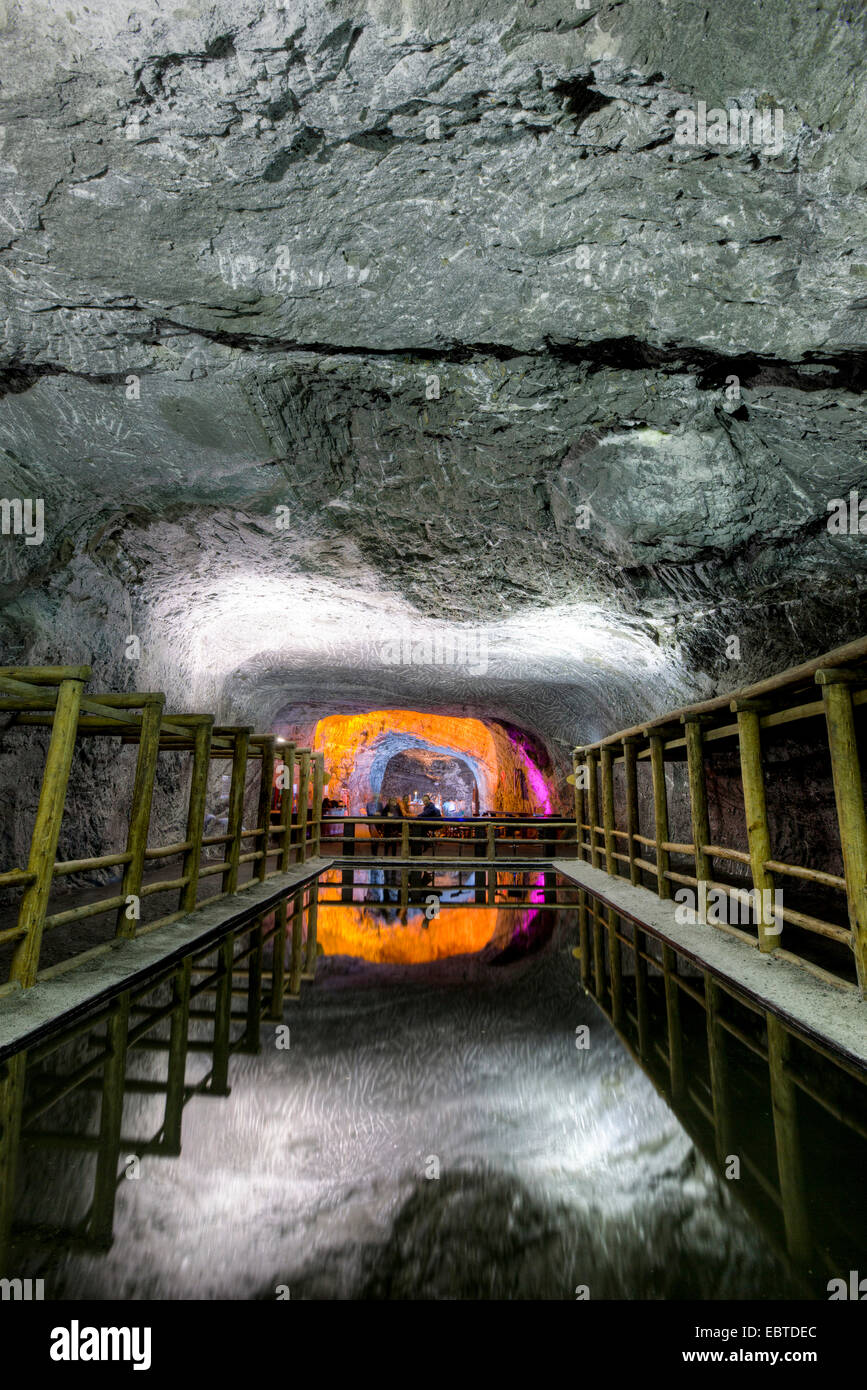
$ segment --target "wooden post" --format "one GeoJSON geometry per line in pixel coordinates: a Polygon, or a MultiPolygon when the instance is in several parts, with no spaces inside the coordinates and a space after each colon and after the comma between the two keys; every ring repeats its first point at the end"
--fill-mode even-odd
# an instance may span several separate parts
{"type": "Polygon", "coordinates": [[[587,778],[587,805],[589,829],[590,857],[591,866],[600,868],[596,826],[599,820],[598,803],[597,767],[598,757],[595,751],[588,750],[586,754],[587,778]]]}
{"type": "Polygon", "coordinates": [[[306,844],[311,754],[309,750],[302,750],[300,754],[300,762],[297,817],[298,835],[297,856],[296,863],[305,863],[308,857],[306,844]]]}
{"type": "MultiPolygon", "coordinates": [[[[139,909],[152,804],[153,790],[158,758],[164,695],[147,702],[142,711],[136,770],[126,848],[131,857],[125,868],[121,892],[125,898],[134,897],[139,898],[139,909]]],[[[115,936],[131,938],[135,936],[138,917],[127,915],[130,904],[126,904],[117,910],[115,936]]]]}
{"type": "Polygon", "coordinates": [[[8,1268],[9,1241],[13,1215],[27,1059],[26,1053],[19,1052],[4,1061],[0,1060],[0,1277],[13,1273],[8,1268]]]}
{"type": "Polygon", "coordinates": [[[713,1106],[716,1156],[720,1167],[724,1166],[727,1157],[731,1150],[731,1110],[728,1081],[728,1068],[725,1032],[720,1019],[721,991],[717,982],[708,971],[704,971],[707,1040],[710,1082],[713,1106]]]}
{"type": "MultiPolygon", "coordinates": [[[[354,870],[350,862],[356,855],[356,823],[348,814],[344,821],[341,838],[341,854],[343,862],[341,869],[341,887],[340,898],[341,902],[353,903],[354,870]]],[[[408,836],[408,825],[404,824],[402,835],[402,845],[404,840],[404,836],[408,836]]]]}
{"type": "Polygon", "coordinates": [[[616,862],[614,858],[614,799],[613,776],[613,749],[610,744],[600,749],[600,755],[602,786],[602,816],[604,843],[605,867],[609,875],[616,875],[616,862]]]}
{"type": "Polygon", "coordinates": [[[767,816],[761,753],[759,712],[762,707],[758,702],[733,700],[730,707],[737,715],[743,792],[753,888],[757,890],[759,901],[757,908],[759,948],[764,954],[774,951],[779,944],[781,934],[768,905],[773,903],[774,878],[763,866],[772,856],[767,816]]]}
{"type": "Polygon", "coordinates": [[[496,904],[496,893],[498,885],[497,876],[497,871],[489,865],[485,868],[486,882],[486,902],[489,907],[496,904]]]}
{"type": "Polygon", "coordinates": [[[572,752],[572,769],[574,800],[574,808],[576,827],[576,857],[581,860],[583,856],[581,845],[583,837],[582,823],[584,818],[584,803],[585,797],[582,783],[581,762],[582,748],[575,748],[572,752]]]}
{"type": "Polygon", "coordinates": [[[846,680],[847,674],[834,670],[821,670],[815,677],[821,686],[827,726],[839,832],[842,851],[853,949],[861,998],[867,998],[867,822],[851,692],[846,680]]]}
{"type": "Polygon", "coordinates": [[[268,855],[271,833],[271,804],[273,796],[275,757],[275,737],[267,736],[256,740],[261,746],[261,773],[256,822],[256,828],[261,830],[261,834],[257,839],[257,845],[262,851],[262,858],[256,862],[257,866],[255,876],[260,881],[264,881],[268,875],[268,855]]]}
{"type": "Polygon", "coordinates": [[[248,936],[252,949],[248,957],[247,1015],[243,1042],[244,1052],[256,1054],[261,1053],[262,987],[263,930],[263,918],[260,914],[248,936]]]}
{"type": "Polygon", "coordinates": [[[284,832],[281,837],[281,856],[279,862],[281,872],[287,872],[291,860],[292,848],[293,800],[295,757],[295,744],[285,744],[282,750],[283,764],[280,811],[280,825],[284,832]]]}
{"type": "Polygon", "coordinates": [[[543,872],[543,904],[553,906],[556,910],[557,904],[557,876],[555,872],[543,872]]]}
{"type": "Polygon", "coordinates": [[[582,845],[581,858],[586,862],[591,862],[591,848],[593,839],[590,828],[593,819],[591,808],[590,785],[591,766],[585,755],[581,766],[580,773],[583,778],[583,785],[581,789],[581,812],[582,818],[581,841],[582,845]],[[585,827],[587,832],[585,841],[585,827]]]}
{"type": "Polygon", "coordinates": [[[311,881],[308,896],[308,913],[305,964],[303,978],[313,979],[315,975],[317,955],[318,896],[318,879],[311,881]]]}
{"type": "Polygon", "coordinates": [[[495,868],[488,866],[486,870],[486,888],[487,896],[486,901],[488,906],[492,906],[496,905],[496,896],[498,888],[498,874],[495,868]]]}
{"type": "Polygon", "coordinates": [[[624,1015],[623,982],[622,972],[620,966],[620,957],[619,944],[614,934],[614,925],[617,919],[615,914],[609,909],[607,915],[609,935],[609,975],[610,979],[609,988],[611,1011],[610,1015],[612,1024],[621,1029],[624,1015]]]}
{"type": "MultiPolygon", "coordinates": [[[[685,735],[687,755],[691,821],[694,846],[695,874],[697,880],[708,882],[710,878],[710,862],[704,848],[710,841],[710,834],[701,717],[693,714],[687,714],[682,717],[685,735]]],[[[697,891],[697,900],[701,902],[701,896],[697,891]]]]}
{"type": "Polygon", "coordinates": [[[671,883],[666,876],[670,865],[669,852],[663,848],[663,843],[670,841],[663,743],[663,737],[657,733],[650,733],[651,766],[653,787],[657,877],[657,889],[659,897],[663,899],[671,899],[671,883]]]}
{"type": "Polygon", "coordinates": [[[778,1173],[787,1244],[790,1256],[801,1263],[810,1263],[811,1245],[799,1141],[797,1107],[797,1089],[788,1072],[791,1037],[781,1022],[768,1011],[765,1015],[768,1043],[768,1058],[778,1173]]]}
{"type": "Polygon", "coordinates": [[[587,895],[584,889],[579,889],[578,898],[578,918],[581,980],[585,989],[589,988],[591,962],[590,957],[590,939],[587,906],[587,895]]]}
{"type": "MultiPolygon", "coordinates": [[[[473,824],[471,828],[472,839],[471,850],[472,858],[479,863],[483,863],[485,859],[485,837],[479,832],[485,828],[477,824],[473,824]]],[[[473,872],[474,886],[474,902],[481,904],[486,904],[486,874],[483,868],[475,867],[473,872]]]]}
{"type": "Polygon", "coordinates": [[[495,905],[497,886],[497,872],[493,865],[496,855],[495,825],[492,819],[485,828],[486,832],[486,854],[488,863],[485,871],[486,875],[486,892],[488,905],[495,905]]]}
{"type": "Polygon", "coordinates": [[[622,1012],[623,1004],[622,967],[620,943],[617,932],[619,921],[618,915],[614,909],[608,907],[607,914],[609,960],[611,985],[612,1021],[616,1027],[621,1027],[623,1022],[622,1012]]]}
{"type": "Polygon", "coordinates": [[[590,894],[589,899],[590,905],[589,909],[592,923],[594,992],[596,997],[600,1002],[604,999],[607,986],[607,980],[605,970],[605,959],[602,924],[599,920],[597,900],[590,894]]]}
{"type": "Polygon", "coordinates": [[[189,1016],[191,985],[192,959],[187,956],[172,980],[172,995],[174,1007],[171,1017],[168,1056],[168,1067],[162,1147],[167,1154],[178,1155],[181,1151],[182,1118],[185,1098],[185,1080],[189,1033],[189,1016]]]}
{"type": "Polygon", "coordinates": [[[321,830],[322,808],[324,785],[324,752],[316,752],[312,755],[313,771],[313,815],[312,854],[314,858],[320,856],[321,850],[321,830]]]}
{"type": "Polygon", "coordinates": [[[229,933],[219,945],[218,954],[220,977],[217,982],[214,1010],[213,1057],[210,1090],[212,1094],[229,1095],[228,1077],[233,979],[234,973],[234,933],[229,933]]]}
{"type": "Polygon", "coordinates": [[[401,847],[400,854],[402,859],[409,859],[409,836],[410,824],[408,819],[403,818],[401,828],[401,847]]]}
{"type": "Polygon", "coordinates": [[[629,736],[623,739],[625,780],[627,848],[629,859],[629,870],[630,882],[634,885],[641,885],[641,872],[636,863],[636,844],[634,837],[640,833],[637,788],[637,745],[639,740],[637,736],[629,736]]]}
{"type": "MultiPolygon", "coordinates": [[[[583,826],[586,816],[586,790],[583,784],[585,780],[582,748],[574,748],[573,753],[573,766],[576,830],[576,859],[584,861],[586,856],[583,846],[583,826]]],[[[588,911],[588,895],[582,887],[578,889],[578,919],[581,979],[584,990],[589,988],[591,973],[590,935],[588,911]]]]}
{"type": "Polygon", "coordinates": [[[47,753],[38,807],[32,833],[28,870],[36,876],[23,893],[16,925],[25,932],[18,942],[11,962],[10,980],[18,982],[24,990],[36,983],[43,928],[53,881],[53,872],[76,734],[84,680],[71,679],[61,681],[58,690],[50,743],[47,753]]]}
{"type": "Polygon", "coordinates": [[[651,1044],[647,976],[647,963],[642,953],[642,948],[645,944],[644,936],[637,924],[633,922],[633,944],[636,990],[636,1005],[638,1025],[638,1050],[642,1059],[647,1059],[650,1053],[651,1044]]]}
{"type": "Polygon", "coordinates": [[[677,958],[672,948],[663,943],[662,954],[668,1038],[669,1063],[672,1094],[674,1098],[680,1097],[685,1089],[685,1078],[682,1035],[680,1017],[679,987],[673,977],[677,971],[677,958]]]}
{"type": "MultiPolygon", "coordinates": [[[[614,835],[613,747],[607,744],[601,751],[602,797],[605,862],[606,872],[613,877],[616,873],[616,862],[614,858],[614,835]]],[[[622,988],[620,943],[617,934],[618,915],[612,907],[606,909],[608,932],[608,944],[611,985],[612,1020],[616,1028],[622,1024],[622,988]]]]}
{"type": "Polygon", "coordinates": [[[285,955],[287,936],[287,901],[284,897],[275,909],[275,929],[271,938],[272,953],[271,982],[268,1016],[272,1021],[282,1019],[285,988],[285,955]]]}
{"type": "Polygon", "coordinates": [[[301,887],[294,893],[292,901],[292,930],[289,991],[291,996],[297,997],[300,993],[303,953],[303,921],[305,888],[301,887]]]}
{"type": "Polygon", "coordinates": [[[251,729],[245,728],[234,731],[233,739],[233,753],[227,824],[227,833],[232,837],[226,848],[226,868],[221,877],[222,892],[232,894],[238,887],[239,859],[241,851],[247,767],[251,729]]]}
{"type": "Polygon", "coordinates": [[[193,758],[186,837],[191,846],[184,854],[182,874],[189,879],[180,893],[179,910],[190,912],[196,905],[199,871],[202,852],[202,843],[208,776],[210,765],[210,750],[213,720],[211,716],[195,724],[193,758]]]}
{"type": "Polygon", "coordinates": [[[130,997],[127,991],[119,999],[106,1025],[106,1046],[109,1054],[104,1062],[100,1112],[99,1135],[93,1197],[88,1228],[89,1237],[102,1248],[110,1247],[112,1240],[124,1102],[130,997]]]}

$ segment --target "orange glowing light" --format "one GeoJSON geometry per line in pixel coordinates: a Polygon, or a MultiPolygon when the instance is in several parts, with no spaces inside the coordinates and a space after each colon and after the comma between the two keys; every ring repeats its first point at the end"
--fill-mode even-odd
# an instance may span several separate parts
{"type": "Polygon", "coordinates": [[[448,907],[428,921],[422,908],[408,908],[405,921],[386,922],[372,907],[356,905],[321,905],[318,910],[317,937],[325,955],[348,955],[378,964],[424,964],[463,954],[477,953],[491,943],[505,948],[516,925],[515,918],[524,914],[498,912],[497,908],[470,908],[448,907]]]}
{"type": "MultiPolygon", "coordinates": [[[[517,773],[523,767],[521,756],[504,730],[475,719],[395,709],[348,715],[331,715],[317,721],[313,743],[314,750],[323,751],[328,779],[327,796],[347,801],[350,814],[363,814],[365,800],[370,796],[372,768],[386,741],[404,735],[403,749],[419,746],[449,754],[467,761],[476,779],[483,810],[537,814],[545,810],[534,786],[517,773]]],[[[545,780],[537,773],[541,785],[545,780]]]]}

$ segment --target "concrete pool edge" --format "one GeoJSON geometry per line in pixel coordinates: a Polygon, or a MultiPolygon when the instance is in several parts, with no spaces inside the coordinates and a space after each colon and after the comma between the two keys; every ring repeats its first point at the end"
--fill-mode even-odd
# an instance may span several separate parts
{"type": "Polygon", "coordinates": [[[856,995],[825,984],[789,962],[773,958],[704,923],[678,923],[675,902],[662,900],[646,888],[638,887],[578,860],[553,860],[552,867],[558,874],[590,893],[593,897],[672,947],[702,970],[706,969],[761,1006],[766,1007],[805,1036],[832,1049],[859,1068],[867,1071],[867,1004],[856,995]]]}
{"type": "Polygon", "coordinates": [[[317,878],[334,863],[330,858],[316,858],[217,901],[206,902],[177,922],[131,940],[119,940],[115,948],[96,960],[86,961],[53,979],[37,983],[33,988],[10,997],[0,1005],[0,1060],[31,1046],[62,1025],[66,1025],[167,967],[182,960],[185,956],[277,905],[289,892],[317,878]]]}

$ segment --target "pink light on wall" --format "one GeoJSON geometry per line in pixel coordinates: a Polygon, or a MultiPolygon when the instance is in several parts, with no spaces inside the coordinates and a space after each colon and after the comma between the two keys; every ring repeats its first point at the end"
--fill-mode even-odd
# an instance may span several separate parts
{"type": "Polygon", "coordinates": [[[543,814],[552,814],[552,804],[550,794],[546,780],[542,772],[536,766],[523,748],[519,749],[525,766],[525,771],[531,792],[537,803],[539,812],[543,814]]]}
{"type": "Polygon", "coordinates": [[[516,760],[521,768],[533,804],[532,809],[535,814],[552,814],[553,809],[551,792],[547,779],[535,761],[532,748],[516,729],[508,729],[509,740],[515,752],[516,760]]]}

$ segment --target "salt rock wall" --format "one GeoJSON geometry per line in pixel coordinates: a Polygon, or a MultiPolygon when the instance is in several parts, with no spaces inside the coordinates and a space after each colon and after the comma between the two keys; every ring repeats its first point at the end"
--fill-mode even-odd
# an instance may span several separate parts
{"type": "Polygon", "coordinates": [[[331,716],[319,722],[315,734],[315,747],[324,752],[328,780],[327,794],[345,800],[350,814],[363,814],[367,802],[379,796],[383,775],[392,756],[411,747],[458,757],[467,764],[476,779],[482,810],[547,812],[553,809],[551,788],[526,747],[499,724],[485,725],[481,721],[420,714],[412,711],[391,710],[344,716],[331,716]]]}

